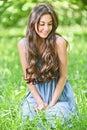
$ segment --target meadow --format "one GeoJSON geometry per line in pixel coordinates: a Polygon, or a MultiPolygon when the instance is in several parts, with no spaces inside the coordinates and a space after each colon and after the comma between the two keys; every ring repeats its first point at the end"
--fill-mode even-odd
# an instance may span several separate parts
{"type": "MultiPolygon", "coordinates": [[[[44,113],[40,113],[40,115],[31,122],[28,121],[26,126],[22,126],[22,119],[20,115],[20,110],[19,105],[22,99],[23,99],[27,92],[27,87],[24,80],[23,79],[23,75],[20,61],[17,46],[18,41],[23,37],[24,37],[24,30],[22,29],[14,29],[9,31],[9,29],[5,29],[0,32],[0,130],[40,130],[40,128],[35,126],[35,124],[39,122],[38,121],[41,115],[43,115],[43,124],[46,126],[47,130],[50,130],[49,124],[47,124],[47,123],[43,114],[44,113]]],[[[78,108],[79,113],[77,117],[73,118],[72,119],[72,128],[69,128],[67,123],[63,126],[60,125],[59,120],[56,124],[57,128],[54,130],[87,130],[87,42],[87,31],[85,27],[85,26],[76,25],[68,27],[70,26],[59,27],[59,33],[60,33],[67,39],[69,43],[68,50],[68,79],[70,83],[73,90],[76,101],[78,108]]]]}

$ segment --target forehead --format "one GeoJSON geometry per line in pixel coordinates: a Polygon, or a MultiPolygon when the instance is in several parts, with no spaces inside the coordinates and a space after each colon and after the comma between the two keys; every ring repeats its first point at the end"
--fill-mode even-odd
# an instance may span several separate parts
{"type": "Polygon", "coordinates": [[[45,14],[40,17],[40,22],[48,22],[52,21],[52,16],[49,14],[45,14]]]}

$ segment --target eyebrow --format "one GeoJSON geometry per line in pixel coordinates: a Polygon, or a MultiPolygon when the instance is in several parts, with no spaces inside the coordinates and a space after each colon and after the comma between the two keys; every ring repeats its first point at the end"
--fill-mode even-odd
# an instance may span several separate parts
{"type": "MultiPolygon", "coordinates": [[[[45,23],[45,21],[40,21],[41,23],[45,23]]],[[[49,23],[53,22],[52,21],[52,20],[48,22],[49,23]]]]}

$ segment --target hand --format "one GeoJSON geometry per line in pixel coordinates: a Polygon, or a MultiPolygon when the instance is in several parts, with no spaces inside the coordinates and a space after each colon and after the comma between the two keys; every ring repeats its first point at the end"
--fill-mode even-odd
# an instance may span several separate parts
{"type": "Polygon", "coordinates": [[[54,106],[54,105],[50,103],[46,108],[47,109],[49,109],[54,106]]]}
{"type": "Polygon", "coordinates": [[[35,111],[41,110],[45,110],[47,108],[48,104],[47,103],[43,103],[41,104],[40,104],[35,107],[35,111]]]}

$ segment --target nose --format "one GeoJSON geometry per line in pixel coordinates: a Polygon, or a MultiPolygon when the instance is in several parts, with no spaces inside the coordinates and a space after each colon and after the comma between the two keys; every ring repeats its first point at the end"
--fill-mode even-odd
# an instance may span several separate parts
{"type": "Polygon", "coordinates": [[[46,31],[50,30],[49,29],[48,25],[45,25],[44,30],[46,31]]]}

